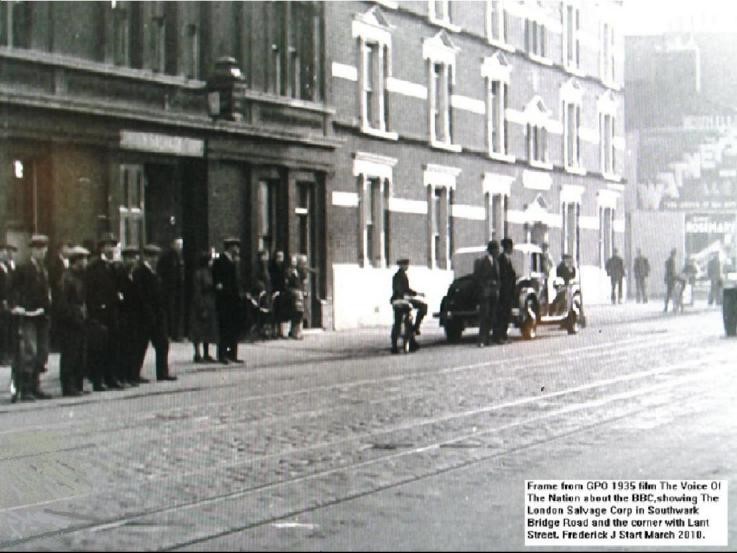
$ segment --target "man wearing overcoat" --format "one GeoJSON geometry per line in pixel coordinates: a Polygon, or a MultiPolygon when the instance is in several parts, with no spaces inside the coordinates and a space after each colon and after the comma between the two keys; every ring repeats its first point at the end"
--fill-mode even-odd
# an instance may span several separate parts
{"type": "Polygon", "coordinates": [[[14,269],[11,263],[12,257],[12,253],[17,250],[14,245],[6,244],[0,244],[0,365],[5,365],[11,363],[13,348],[12,329],[12,317],[10,311],[10,306],[12,283],[12,278],[14,269]]]}
{"type": "Polygon", "coordinates": [[[643,256],[640,248],[638,248],[636,257],[633,264],[633,271],[635,279],[636,289],[636,299],[637,303],[648,303],[647,288],[646,280],[649,275],[650,269],[650,265],[647,257],[643,256]]]}
{"type": "Polygon", "coordinates": [[[216,308],[220,332],[217,355],[219,361],[223,364],[243,362],[237,357],[237,350],[242,320],[240,283],[238,277],[238,269],[237,265],[240,251],[240,239],[231,237],[224,240],[224,250],[214,262],[212,268],[213,282],[215,290],[216,308]]]}
{"type": "Polygon", "coordinates": [[[88,372],[95,391],[104,391],[108,389],[122,389],[124,385],[117,379],[119,348],[119,310],[122,296],[118,286],[118,267],[114,261],[114,252],[118,240],[110,233],[106,233],[98,243],[99,255],[90,261],[86,274],[86,302],[89,319],[88,326],[88,372]]]}
{"type": "Polygon", "coordinates": [[[676,270],[676,259],[677,249],[672,249],[668,258],[665,263],[665,271],[664,282],[666,285],[664,313],[668,311],[668,304],[671,298],[677,275],[676,270]]]}
{"type": "Polygon", "coordinates": [[[121,337],[119,363],[119,378],[130,385],[135,386],[149,381],[141,376],[142,361],[140,357],[141,343],[146,338],[143,332],[144,324],[144,299],[139,283],[134,280],[134,272],[140,263],[140,249],[134,246],[127,246],[121,251],[122,265],[118,272],[119,286],[122,296],[120,311],[120,333],[121,337]]]}
{"type": "Polygon", "coordinates": [[[63,396],[80,396],[83,392],[83,381],[86,375],[87,342],[86,337],[86,323],[87,317],[85,283],[85,272],[89,251],[79,246],[67,248],[67,258],[70,266],[63,272],[57,293],[58,305],[55,309],[59,326],[57,330],[61,355],[60,360],[60,379],[63,396]]]}
{"type": "Polygon", "coordinates": [[[21,401],[32,401],[36,399],[47,399],[51,397],[40,389],[40,374],[46,371],[49,351],[49,322],[51,303],[51,294],[48,273],[44,263],[48,247],[48,238],[44,235],[33,235],[30,242],[31,258],[16,269],[12,284],[12,312],[16,317],[16,328],[19,342],[13,370],[14,379],[21,401]]]}
{"type": "Polygon", "coordinates": [[[501,242],[502,248],[502,252],[498,257],[500,287],[493,341],[498,344],[505,344],[508,340],[508,329],[511,319],[511,313],[514,300],[517,276],[512,264],[511,257],[513,250],[513,241],[509,238],[504,238],[501,242]]]}
{"type": "Polygon", "coordinates": [[[618,255],[618,250],[614,247],[612,256],[606,263],[605,269],[611,281],[611,304],[622,303],[622,284],[625,273],[623,259],[618,255]]]}
{"type": "Polygon", "coordinates": [[[494,325],[494,320],[496,312],[496,306],[499,293],[500,279],[498,259],[499,253],[499,244],[495,239],[487,243],[487,254],[474,262],[474,282],[478,294],[479,306],[479,324],[478,347],[484,347],[489,345],[489,334],[494,325]]]}
{"type": "Polygon", "coordinates": [[[153,345],[155,352],[157,381],[177,380],[176,376],[170,375],[168,363],[169,340],[166,325],[166,303],[162,288],[161,280],[155,269],[161,250],[155,243],[144,246],[143,253],[143,262],[136,265],[133,271],[133,281],[138,288],[141,295],[142,305],[142,320],[141,331],[138,338],[139,346],[138,350],[137,367],[142,366],[149,341],[153,345]]]}

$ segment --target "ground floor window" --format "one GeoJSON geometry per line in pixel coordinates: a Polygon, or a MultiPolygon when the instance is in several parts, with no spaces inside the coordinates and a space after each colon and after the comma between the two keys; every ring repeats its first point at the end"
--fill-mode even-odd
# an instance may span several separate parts
{"type": "Polygon", "coordinates": [[[607,207],[599,207],[599,216],[600,230],[599,235],[600,265],[601,267],[605,267],[607,261],[611,256],[613,252],[614,236],[614,230],[613,226],[614,216],[614,209],[607,207]]]}
{"type": "Polygon", "coordinates": [[[487,241],[494,239],[500,240],[508,235],[508,197],[504,194],[499,194],[485,193],[485,199],[486,215],[487,241]]]}
{"type": "Polygon", "coordinates": [[[132,246],[141,248],[145,242],[145,183],[143,165],[135,165],[125,164],[120,166],[120,192],[121,204],[119,208],[120,226],[119,239],[122,247],[132,246]]]}
{"type": "Polygon", "coordinates": [[[359,260],[364,266],[385,267],[390,257],[390,242],[388,232],[390,224],[389,202],[390,192],[390,185],[388,179],[375,176],[363,176],[359,177],[359,208],[361,223],[359,246],[359,260]]]}
{"type": "Polygon", "coordinates": [[[562,239],[561,249],[562,253],[571,255],[574,261],[578,260],[580,235],[580,203],[563,203],[561,207],[562,213],[562,231],[561,235],[562,239]]]}
{"type": "Polygon", "coordinates": [[[452,220],[451,213],[453,198],[453,191],[447,187],[428,185],[428,264],[429,268],[451,269],[451,254],[453,246],[452,220]]]}

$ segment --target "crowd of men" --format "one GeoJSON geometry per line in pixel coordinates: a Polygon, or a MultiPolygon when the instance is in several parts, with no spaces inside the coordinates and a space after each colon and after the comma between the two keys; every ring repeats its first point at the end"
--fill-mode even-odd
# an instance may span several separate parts
{"type": "MultiPolygon", "coordinates": [[[[116,255],[118,240],[110,233],[98,240],[96,252],[78,245],[65,245],[59,256],[47,259],[49,237],[38,234],[30,238],[28,261],[16,266],[13,256],[18,249],[9,244],[0,244],[0,364],[11,364],[13,400],[30,401],[49,399],[50,395],[40,388],[40,375],[46,371],[52,337],[60,351],[60,380],[62,396],[77,396],[88,393],[84,381],[90,381],[92,391],[120,390],[150,382],[141,373],[148,345],[155,349],[156,381],[177,380],[170,372],[168,358],[170,339],[179,340],[183,332],[185,314],[190,306],[184,304],[184,266],[182,258],[182,239],[176,238],[166,252],[153,243],[140,248],[126,246],[116,255]]],[[[286,265],[283,252],[277,252],[272,263],[262,251],[259,257],[263,265],[257,276],[254,295],[244,292],[239,274],[240,239],[225,238],[221,255],[205,251],[196,272],[190,322],[196,362],[216,361],[209,356],[208,343],[217,343],[217,361],[224,364],[239,363],[237,349],[243,328],[245,307],[250,299],[264,316],[261,323],[274,325],[276,335],[283,336],[288,323],[290,338],[301,339],[305,305],[306,282],[310,271],[303,256],[293,256],[286,265]]]]}

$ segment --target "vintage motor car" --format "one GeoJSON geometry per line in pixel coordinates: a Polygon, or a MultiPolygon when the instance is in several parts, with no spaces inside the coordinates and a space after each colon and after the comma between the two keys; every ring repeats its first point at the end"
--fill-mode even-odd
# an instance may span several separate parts
{"type": "MultiPolygon", "coordinates": [[[[562,278],[556,277],[554,267],[548,279],[542,269],[542,251],[536,244],[525,243],[515,245],[512,257],[512,263],[518,276],[512,313],[512,324],[520,330],[523,338],[530,339],[536,337],[538,325],[558,325],[567,330],[569,334],[576,334],[585,324],[581,287],[577,279],[565,284],[562,278]]],[[[452,282],[445,297],[442,299],[439,313],[434,313],[444,330],[449,342],[458,342],[466,328],[477,327],[479,310],[477,293],[472,274],[473,258],[481,256],[483,251],[461,253],[457,260],[454,255],[454,266],[456,273],[465,274],[452,282]],[[467,253],[474,253],[471,258],[467,253]]]]}

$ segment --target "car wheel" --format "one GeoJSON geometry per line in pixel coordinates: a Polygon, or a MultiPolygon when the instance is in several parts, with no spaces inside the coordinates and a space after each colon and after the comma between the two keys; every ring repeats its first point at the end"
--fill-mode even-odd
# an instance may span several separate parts
{"type": "Polygon", "coordinates": [[[527,319],[523,324],[521,328],[522,337],[528,340],[534,339],[536,337],[536,333],[537,321],[534,319],[527,319]]]}
{"type": "Polygon", "coordinates": [[[447,340],[451,343],[456,343],[460,341],[463,331],[463,324],[459,321],[447,321],[444,328],[447,340]]]}

